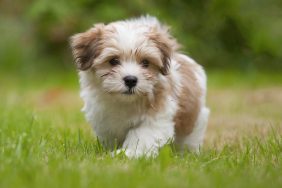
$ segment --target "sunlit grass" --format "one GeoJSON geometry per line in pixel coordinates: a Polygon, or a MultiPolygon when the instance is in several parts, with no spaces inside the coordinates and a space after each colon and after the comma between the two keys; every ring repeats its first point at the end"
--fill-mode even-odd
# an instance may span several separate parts
{"type": "Polygon", "coordinates": [[[113,157],[99,145],[92,130],[86,122],[80,110],[82,103],[79,97],[77,79],[75,73],[65,74],[56,74],[33,77],[1,76],[0,109],[0,187],[122,187],[282,187],[281,173],[282,169],[281,161],[282,157],[282,118],[281,114],[282,98],[282,85],[278,81],[282,76],[257,74],[255,78],[251,76],[236,73],[210,72],[208,103],[212,111],[204,147],[200,156],[190,153],[180,156],[172,152],[172,148],[168,146],[162,149],[157,159],[149,159],[129,160],[122,156],[113,157]]]}

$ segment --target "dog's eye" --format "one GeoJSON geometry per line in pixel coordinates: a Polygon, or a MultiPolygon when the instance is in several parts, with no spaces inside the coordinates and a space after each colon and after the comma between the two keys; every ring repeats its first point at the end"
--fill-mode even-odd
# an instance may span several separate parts
{"type": "Polygon", "coordinates": [[[141,63],[142,67],[146,68],[149,67],[149,61],[145,59],[141,61],[141,63]]]}
{"type": "Polygon", "coordinates": [[[120,63],[119,59],[115,58],[111,59],[109,62],[112,66],[116,66],[116,65],[120,64],[120,63]]]}

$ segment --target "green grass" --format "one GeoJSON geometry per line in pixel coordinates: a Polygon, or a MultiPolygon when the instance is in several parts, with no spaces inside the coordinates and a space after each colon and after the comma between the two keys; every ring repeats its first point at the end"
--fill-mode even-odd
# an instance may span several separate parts
{"type": "Polygon", "coordinates": [[[144,187],[274,187],[281,187],[282,157],[282,118],[281,114],[282,98],[282,81],[282,76],[267,74],[244,75],[237,73],[210,72],[208,103],[212,111],[204,147],[200,156],[190,153],[180,156],[172,152],[169,146],[162,149],[158,158],[154,159],[147,159],[130,160],[123,156],[113,157],[99,145],[90,127],[85,121],[80,109],[82,105],[78,93],[78,86],[75,74],[62,74],[54,73],[49,77],[37,75],[36,79],[26,77],[2,75],[0,82],[1,91],[0,96],[0,187],[6,188],[13,187],[53,187],[144,187]]]}

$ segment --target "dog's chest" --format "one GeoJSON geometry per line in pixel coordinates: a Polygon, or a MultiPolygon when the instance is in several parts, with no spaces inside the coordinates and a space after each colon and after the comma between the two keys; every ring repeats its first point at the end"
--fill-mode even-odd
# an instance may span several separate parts
{"type": "Polygon", "coordinates": [[[140,113],[136,113],[133,109],[127,106],[121,105],[102,103],[98,101],[93,98],[90,100],[85,100],[85,105],[83,109],[85,113],[87,119],[90,123],[94,129],[96,135],[102,143],[106,146],[111,148],[117,145],[122,144],[124,140],[129,129],[133,127],[137,126],[141,123],[142,119],[142,115],[140,113]]]}
{"type": "Polygon", "coordinates": [[[113,111],[109,113],[109,110],[102,112],[101,111],[94,115],[96,118],[93,125],[95,131],[98,137],[106,142],[111,142],[109,143],[105,143],[112,145],[112,142],[117,142],[117,144],[122,143],[125,138],[126,135],[129,129],[138,125],[139,123],[139,119],[131,116],[123,111],[122,106],[119,111],[113,111]]]}

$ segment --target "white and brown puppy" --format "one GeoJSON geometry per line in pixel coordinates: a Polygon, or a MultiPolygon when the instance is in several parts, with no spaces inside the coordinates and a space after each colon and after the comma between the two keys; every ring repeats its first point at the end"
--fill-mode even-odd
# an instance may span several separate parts
{"type": "Polygon", "coordinates": [[[86,32],[77,34],[71,37],[71,45],[73,53],[79,72],[81,88],[81,96],[85,103],[83,110],[89,123],[93,126],[97,137],[104,146],[111,149],[117,147],[129,157],[150,156],[156,156],[160,147],[172,140],[180,150],[187,149],[198,152],[202,143],[208,119],[209,111],[205,106],[206,88],[206,76],[202,67],[189,57],[178,52],[178,45],[175,39],[170,35],[166,26],[160,24],[155,17],[146,16],[135,19],[114,22],[106,25],[102,24],[97,24],[86,32]]]}

